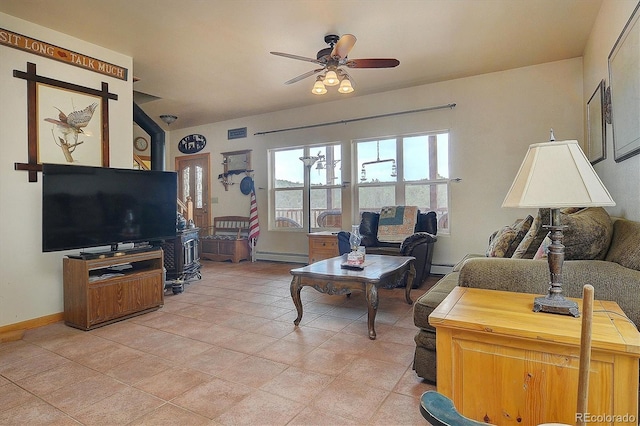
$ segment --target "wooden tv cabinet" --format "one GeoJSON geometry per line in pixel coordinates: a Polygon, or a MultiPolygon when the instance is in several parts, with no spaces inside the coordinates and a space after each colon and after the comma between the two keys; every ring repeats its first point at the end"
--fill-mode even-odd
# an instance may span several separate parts
{"type": "Polygon", "coordinates": [[[163,285],[163,251],[159,248],[155,250],[128,254],[120,252],[110,257],[99,257],[94,259],[68,258],[63,259],[64,319],[66,324],[79,329],[87,330],[115,322],[123,319],[155,310],[163,305],[164,290],[163,285]]]}

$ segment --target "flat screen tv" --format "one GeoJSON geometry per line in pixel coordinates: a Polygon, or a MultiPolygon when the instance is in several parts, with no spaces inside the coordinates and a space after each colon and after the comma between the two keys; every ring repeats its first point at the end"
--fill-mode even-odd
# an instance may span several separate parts
{"type": "Polygon", "coordinates": [[[176,172],[152,171],[51,164],[43,164],[43,192],[42,251],[47,252],[105,246],[111,246],[111,250],[117,250],[119,243],[156,242],[176,237],[176,222],[177,176],[176,172]]]}

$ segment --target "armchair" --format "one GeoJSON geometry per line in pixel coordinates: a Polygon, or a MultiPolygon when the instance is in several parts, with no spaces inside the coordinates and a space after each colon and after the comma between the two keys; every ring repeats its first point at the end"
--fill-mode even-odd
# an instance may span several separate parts
{"type": "MultiPolygon", "coordinates": [[[[365,246],[367,254],[376,254],[406,256],[412,256],[416,258],[414,265],[416,272],[413,288],[418,288],[430,273],[434,245],[437,240],[437,221],[435,212],[422,213],[418,211],[414,233],[399,243],[379,241],[377,237],[380,212],[362,212],[359,231],[362,238],[361,245],[365,246]]],[[[349,240],[350,232],[340,231],[338,235],[338,247],[341,255],[350,251],[349,240]]]]}

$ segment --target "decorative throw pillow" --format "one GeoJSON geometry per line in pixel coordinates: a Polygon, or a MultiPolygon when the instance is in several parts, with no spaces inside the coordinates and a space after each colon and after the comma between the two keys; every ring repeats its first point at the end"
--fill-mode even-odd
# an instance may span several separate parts
{"type": "MultiPolygon", "coordinates": [[[[568,226],[564,232],[565,260],[578,260],[603,259],[610,244],[613,227],[608,213],[601,207],[591,208],[568,208],[560,210],[560,224],[568,226]]],[[[534,220],[529,231],[516,250],[513,257],[529,259],[535,258],[537,252],[549,232],[543,225],[550,225],[550,209],[539,209],[537,216],[534,220]]]]}
{"type": "Polygon", "coordinates": [[[533,217],[529,215],[524,219],[517,222],[510,226],[506,226],[492,234],[489,239],[489,246],[486,253],[487,257],[512,257],[516,249],[527,233],[528,232],[533,221],[533,217]]]}
{"type": "Polygon", "coordinates": [[[617,263],[627,268],[640,271],[640,244],[637,243],[640,241],[640,227],[637,222],[622,219],[618,219],[614,225],[614,231],[612,239],[611,247],[608,252],[605,260],[617,263]]]}
{"type": "Polygon", "coordinates": [[[509,226],[506,226],[501,229],[493,233],[490,239],[488,248],[486,254],[487,257],[507,257],[510,247],[517,236],[517,231],[513,228],[509,226]]]}
{"type": "Polygon", "coordinates": [[[536,253],[533,258],[534,260],[545,259],[548,257],[548,251],[549,247],[551,244],[551,240],[548,235],[543,241],[539,247],[536,253]]]}
{"type": "Polygon", "coordinates": [[[580,210],[570,214],[564,214],[564,210],[561,210],[560,224],[568,227],[564,232],[563,243],[565,247],[565,260],[590,260],[594,259],[601,260],[605,258],[613,235],[613,225],[610,216],[603,207],[592,207],[580,210]]]}
{"type": "Polygon", "coordinates": [[[539,209],[537,214],[531,225],[529,230],[515,251],[512,257],[516,258],[533,259],[540,245],[548,233],[547,229],[542,227],[549,224],[550,213],[550,209],[539,209]]]}

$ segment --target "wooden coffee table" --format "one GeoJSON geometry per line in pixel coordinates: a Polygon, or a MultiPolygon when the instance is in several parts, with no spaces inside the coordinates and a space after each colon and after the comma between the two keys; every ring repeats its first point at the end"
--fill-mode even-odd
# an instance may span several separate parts
{"type": "Polygon", "coordinates": [[[310,286],[323,293],[334,295],[348,295],[357,290],[364,291],[368,306],[368,327],[370,339],[376,339],[374,324],[379,301],[378,288],[387,283],[397,282],[404,274],[408,274],[405,289],[405,297],[408,304],[412,304],[410,293],[415,275],[414,263],[415,257],[379,255],[366,255],[365,262],[363,270],[343,269],[340,265],[347,260],[344,256],[336,257],[324,260],[299,268],[290,270],[293,277],[290,287],[291,295],[299,316],[293,322],[298,327],[303,314],[300,292],[303,286],[310,286]]]}

